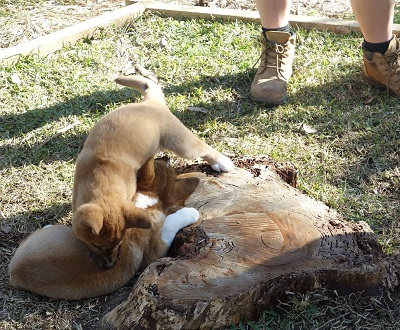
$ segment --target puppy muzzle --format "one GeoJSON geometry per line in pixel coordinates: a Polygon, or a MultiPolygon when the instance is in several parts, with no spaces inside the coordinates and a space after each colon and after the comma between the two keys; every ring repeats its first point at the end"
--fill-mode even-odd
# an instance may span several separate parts
{"type": "Polygon", "coordinates": [[[113,250],[108,252],[97,253],[93,251],[91,251],[91,256],[93,260],[99,267],[104,268],[111,268],[114,264],[116,260],[118,255],[119,247],[118,247],[113,250]]]}

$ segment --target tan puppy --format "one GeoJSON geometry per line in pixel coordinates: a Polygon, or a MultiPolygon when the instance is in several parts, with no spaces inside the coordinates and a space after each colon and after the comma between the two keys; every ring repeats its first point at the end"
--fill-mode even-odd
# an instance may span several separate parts
{"type": "MultiPolygon", "coordinates": [[[[166,217],[165,213],[169,209],[183,204],[185,200],[197,187],[199,179],[182,176],[177,178],[175,172],[162,161],[156,161],[156,174],[155,178],[146,191],[138,191],[132,204],[136,203],[137,207],[147,207],[154,225],[150,230],[132,228],[127,230],[114,265],[110,268],[102,268],[94,261],[98,256],[88,249],[86,245],[75,237],[71,228],[61,225],[50,226],[37,230],[21,243],[14,255],[9,266],[10,282],[12,286],[52,298],[72,300],[98,296],[110,293],[122,287],[141,268],[145,267],[157,259],[165,255],[177,231],[187,225],[194,223],[198,218],[198,211],[192,208],[184,208],[166,217]]],[[[139,186],[141,182],[139,177],[139,186]]]]}
{"type": "Polygon", "coordinates": [[[76,237],[86,243],[89,248],[100,255],[100,264],[104,267],[110,267],[115,260],[119,245],[127,228],[151,228],[152,220],[147,211],[139,209],[132,204],[131,200],[136,192],[137,171],[147,160],[161,149],[171,150],[179,156],[190,159],[201,157],[210,163],[213,169],[217,171],[230,171],[233,167],[231,160],[208,145],[198,138],[177,119],[168,109],[160,86],[148,79],[138,76],[128,76],[115,79],[117,83],[134,88],[143,95],[143,101],[139,103],[124,105],[104,116],[97,122],[91,131],[77,159],[72,202],[73,216],[72,226],[76,237]]]}

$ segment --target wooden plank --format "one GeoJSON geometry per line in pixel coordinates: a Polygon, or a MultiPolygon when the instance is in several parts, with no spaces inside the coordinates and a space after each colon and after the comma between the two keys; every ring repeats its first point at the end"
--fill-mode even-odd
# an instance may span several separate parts
{"type": "Polygon", "coordinates": [[[125,4],[139,3],[143,3],[148,11],[158,12],[167,17],[201,19],[210,19],[215,18],[229,20],[227,21],[237,20],[249,22],[259,22],[260,19],[257,11],[227,9],[212,7],[207,7],[187,5],[177,5],[168,3],[164,3],[156,1],[136,0],[125,0],[125,4]]]}
{"type": "Polygon", "coordinates": [[[128,20],[140,16],[145,11],[146,7],[141,3],[137,3],[116,10],[74,25],[27,42],[5,49],[0,51],[0,61],[4,63],[11,63],[18,59],[19,55],[37,54],[42,55],[46,55],[60,49],[65,45],[72,44],[78,40],[86,37],[90,37],[94,32],[100,28],[112,25],[119,27],[123,26],[128,20]]]}
{"type": "Polygon", "coordinates": [[[290,15],[289,20],[291,26],[296,26],[301,27],[307,29],[314,29],[327,31],[341,34],[348,33],[352,31],[360,31],[357,21],[349,20],[335,19],[324,17],[303,16],[297,15],[290,15]]]}
{"type": "MultiPolygon", "coordinates": [[[[197,19],[221,19],[230,21],[235,20],[250,22],[260,23],[258,11],[227,9],[211,7],[194,6],[186,5],[176,5],[168,3],[164,3],[155,1],[137,0],[125,0],[125,4],[139,3],[143,3],[148,11],[158,12],[168,17],[177,17],[197,19]]],[[[325,30],[336,33],[347,33],[351,31],[360,31],[357,21],[352,20],[336,19],[325,17],[320,17],[296,15],[290,15],[289,19],[291,26],[298,26],[307,29],[312,29],[325,30]]],[[[394,24],[393,32],[396,34],[400,34],[400,24],[394,24]]]]}

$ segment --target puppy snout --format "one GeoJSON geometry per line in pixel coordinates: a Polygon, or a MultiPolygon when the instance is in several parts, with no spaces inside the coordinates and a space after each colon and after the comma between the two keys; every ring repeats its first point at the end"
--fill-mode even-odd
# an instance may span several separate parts
{"type": "Polygon", "coordinates": [[[112,250],[103,250],[99,252],[91,251],[92,258],[97,265],[102,268],[109,268],[113,266],[117,258],[119,249],[118,247],[112,250]]]}
{"type": "Polygon", "coordinates": [[[109,268],[113,266],[117,257],[119,249],[119,247],[109,251],[103,255],[103,268],[109,268]]]}
{"type": "Polygon", "coordinates": [[[101,267],[104,268],[111,268],[113,265],[115,261],[116,260],[103,259],[102,262],[101,267]]]}

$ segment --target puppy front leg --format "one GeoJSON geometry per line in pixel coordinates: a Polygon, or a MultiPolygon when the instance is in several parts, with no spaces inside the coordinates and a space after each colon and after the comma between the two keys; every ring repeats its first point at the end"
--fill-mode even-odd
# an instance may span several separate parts
{"type": "Polygon", "coordinates": [[[232,160],[228,157],[219,152],[201,140],[197,138],[193,139],[191,144],[187,143],[183,143],[183,147],[187,146],[184,150],[181,146],[179,151],[172,150],[178,154],[176,155],[183,157],[187,159],[195,159],[200,157],[209,163],[213,170],[219,172],[230,172],[234,167],[232,160]]]}
{"type": "Polygon", "coordinates": [[[232,170],[234,166],[232,160],[226,156],[225,156],[222,154],[220,154],[220,155],[215,162],[211,160],[208,160],[206,156],[202,157],[204,159],[208,162],[213,169],[214,171],[221,172],[228,172],[232,170]]]}
{"type": "Polygon", "coordinates": [[[178,231],[183,228],[196,222],[199,218],[199,213],[195,208],[185,207],[174,213],[167,216],[164,222],[161,233],[161,240],[166,244],[169,249],[178,231]]]}
{"type": "Polygon", "coordinates": [[[165,129],[161,143],[162,147],[171,150],[179,156],[188,159],[202,158],[209,163],[214,170],[220,172],[220,171],[227,172],[231,171],[234,167],[233,163],[230,158],[222,154],[210,146],[195,135],[174,116],[171,113],[170,120],[170,125],[163,129],[165,129]]]}

